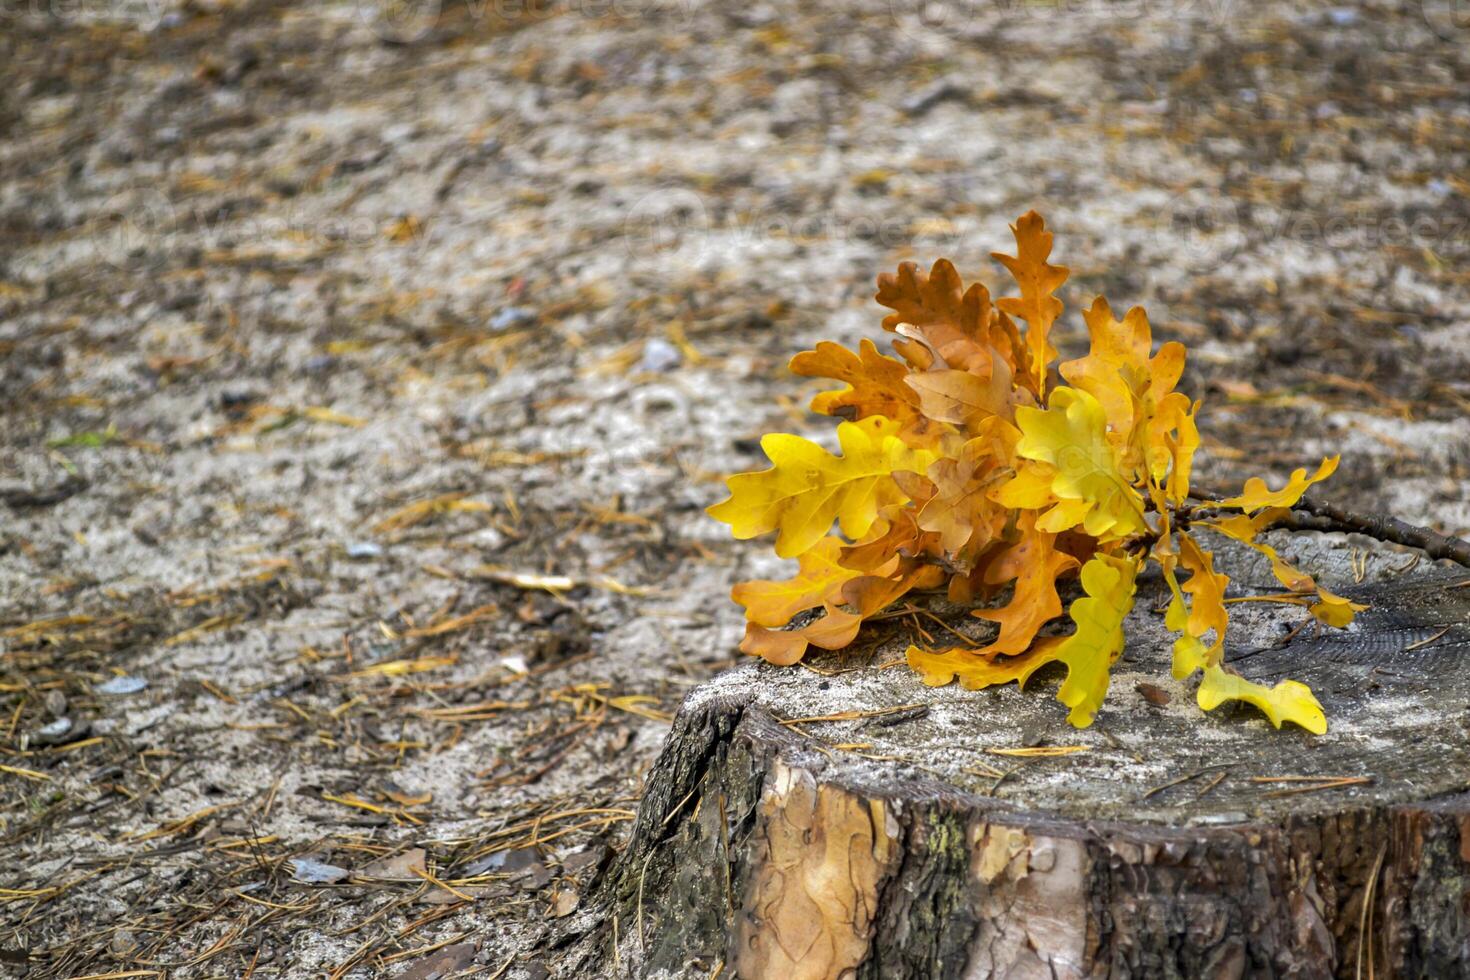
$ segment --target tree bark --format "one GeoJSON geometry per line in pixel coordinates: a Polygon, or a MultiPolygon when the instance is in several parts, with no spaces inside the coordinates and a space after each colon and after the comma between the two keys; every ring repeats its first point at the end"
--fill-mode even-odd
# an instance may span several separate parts
{"type": "Polygon", "coordinates": [[[1280,638],[1289,610],[1259,608],[1232,656],[1239,671],[1259,681],[1290,673],[1314,685],[1333,725],[1327,736],[1272,730],[1248,709],[1199,713],[1187,687],[1154,676],[1168,648],[1141,591],[1126,656],[1097,726],[1077,732],[1060,723],[1066,711],[1043,690],[970,692],[923,688],[903,666],[826,673],[746,663],[689,696],[650,777],[633,836],[605,888],[620,962],[640,975],[806,978],[1033,977],[1470,977],[1470,579],[1459,569],[1345,591],[1373,606],[1350,632],[1280,638]],[[1049,745],[1055,755],[999,754],[1049,745]],[[1130,659],[1150,673],[1130,674],[1130,659]]]}

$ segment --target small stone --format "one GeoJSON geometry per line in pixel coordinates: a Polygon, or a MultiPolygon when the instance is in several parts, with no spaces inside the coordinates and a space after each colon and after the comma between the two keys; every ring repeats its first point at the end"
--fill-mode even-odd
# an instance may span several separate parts
{"type": "Polygon", "coordinates": [[[957,100],[962,101],[969,98],[969,90],[954,79],[945,78],[933,83],[903,102],[901,107],[905,114],[911,117],[922,117],[938,105],[946,101],[957,100]]]}
{"type": "Polygon", "coordinates": [[[130,695],[143,691],[148,686],[147,681],[141,678],[130,676],[116,676],[98,685],[94,689],[97,693],[105,695],[130,695]]]}
{"type": "Polygon", "coordinates": [[[332,884],[346,879],[351,874],[347,869],[306,858],[290,859],[295,879],[300,882],[314,884],[332,884]]]}
{"type": "Polygon", "coordinates": [[[497,851],[468,864],[457,872],[462,877],[475,877],[488,872],[497,871],[503,868],[506,862],[508,851],[497,851]]]}
{"type": "Polygon", "coordinates": [[[61,717],[36,730],[31,740],[40,745],[57,745],[80,738],[90,728],[85,722],[78,724],[69,717],[61,717]]]}
{"type": "Polygon", "coordinates": [[[678,348],[667,340],[655,337],[646,341],[638,369],[645,372],[666,372],[678,366],[683,360],[682,354],[678,348]]]}
{"type": "Polygon", "coordinates": [[[536,315],[533,310],[523,307],[508,307],[501,310],[491,319],[489,326],[492,331],[500,332],[530,321],[534,320],[536,315]]]}

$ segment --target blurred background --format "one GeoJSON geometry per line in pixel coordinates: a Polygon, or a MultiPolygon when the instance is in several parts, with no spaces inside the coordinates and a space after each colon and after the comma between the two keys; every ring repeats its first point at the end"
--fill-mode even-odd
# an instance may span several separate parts
{"type": "Polygon", "coordinates": [[[732,581],[780,570],[761,542],[730,542],[701,509],[723,496],[718,476],[764,464],[755,440],[768,430],[831,435],[804,407],[816,384],[785,373],[788,357],[820,340],[881,339],[872,280],[901,261],[951,257],[965,277],[1005,290],[989,252],[1012,247],[1006,224],[1035,207],[1056,233],[1069,311],[1053,337],[1067,356],[1087,347],[1078,310],[1103,292],[1117,309],[1146,305],[1157,340],[1182,339],[1192,351],[1183,389],[1204,398],[1202,480],[1223,487],[1344,453],[1324,497],[1462,534],[1470,527],[1470,15],[1454,0],[1337,6],[1214,0],[754,3],[641,0],[289,3],[278,0],[0,0],[0,868],[0,960],[23,975],[422,976],[475,968],[509,977],[612,974],[612,964],[577,958],[584,898],[628,827],[646,770],[683,692],[738,656],[732,581]]]}

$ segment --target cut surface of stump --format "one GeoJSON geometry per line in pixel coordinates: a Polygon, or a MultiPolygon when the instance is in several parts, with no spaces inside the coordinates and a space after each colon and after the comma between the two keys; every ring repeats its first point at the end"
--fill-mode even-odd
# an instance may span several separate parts
{"type": "MultiPolygon", "coordinates": [[[[1348,630],[1299,629],[1305,609],[1261,603],[1233,605],[1227,660],[1240,674],[1267,684],[1288,675],[1311,685],[1328,713],[1329,732],[1319,737],[1289,725],[1279,732],[1246,705],[1200,712],[1191,682],[1171,680],[1162,584],[1141,578],[1126,653],[1114,669],[1110,694],[1091,729],[1070,728],[1050,677],[980,692],[925,687],[900,659],[907,636],[793,669],[746,662],[689,694],[651,775],[630,845],[608,883],[620,959],[645,975],[773,977],[1470,977],[1470,569],[1421,566],[1406,572],[1323,584],[1371,606],[1348,630]]],[[[1272,592],[1258,568],[1224,548],[1219,561],[1238,583],[1272,592]]],[[[1406,563],[1392,554],[1377,567],[1406,563]]]]}

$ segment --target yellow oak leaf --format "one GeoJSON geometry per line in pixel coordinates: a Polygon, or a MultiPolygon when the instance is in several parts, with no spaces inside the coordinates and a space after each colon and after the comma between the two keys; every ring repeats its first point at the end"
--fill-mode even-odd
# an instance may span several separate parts
{"type": "Polygon", "coordinates": [[[991,657],[982,652],[961,648],[930,652],[911,645],[905,657],[927,686],[940,686],[957,678],[966,689],[977,689],[1014,680],[1023,688],[1036,669],[1055,661],[1067,666],[1067,674],[1058,691],[1058,698],[1071,709],[1067,720],[1076,727],[1089,727],[1109,688],[1111,666],[1122,653],[1125,642],[1123,622],[1133,604],[1137,563],[1128,557],[1099,555],[1082,567],[1081,578],[1085,596],[1074,601],[1068,612],[1077,629],[1069,636],[1043,639],[1021,656],[991,657]]]}
{"type": "Polygon", "coordinates": [[[1033,391],[1039,396],[1044,394],[1047,367],[1057,354],[1049,341],[1049,331],[1063,309],[1063,303],[1052,294],[1068,278],[1069,270],[1065,267],[1050,265],[1047,260],[1052,250],[1053,236],[1046,230],[1043,218],[1033,210],[1022,216],[1011,228],[1016,241],[1017,256],[992,253],[993,257],[1007,268],[1019,287],[1020,296],[997,299],[996,305],[1002,312],[1025,319],[1027,326],[1025,343],[1032,372],[1033,391]]]}
{"type": "Polygon", "coordinates": [[[1184,411],[1189,400],[1178,393],[1170,393],[1158,415],[1149,423],[1147,439],[1152,444],[1162,432],[1169,470],[1166,485],[1167,499],[1176,504],[1182,504],[1189,495],[1193,456],[1202,443],[1196,421],[1200,403],[1195,401],[1190,411],[1184,411]]]}
{"type": "Polygon", "coordinates": [[[883,319],[884,330],[899,332],[904,339],[894,341],[894,347],[911,365],[920,370],[929,370],[937,361],[952,368],[964,370],[985,359],[992,309],[988,291],[978,283],[966,290],[953,264],[946,259],[939,259],[926,275],[912,262],[902,263],[895,274],[885,274],[878,277],[877,303],[896,311],[883,319]]]}
{"type": "Polygon", "coordinates": [[[1253,477],[1246,481],[1241,495],[1220,501],[1220,506],[1240,509],[1250,513],[1266,507],[1290,507],[1297,503],[1310,486],[1327,478],[1335,471],[1341,456],[1331,456],[1323,459],[1316,472],[1309,477],[1305,468],[1295,470],[1286,485],[1281,490],[1271,491],[1261,478],[1253,477]]]}
{"type": "Polygon", "coordinates": [[[1165,628],[1180,635],[1173,642],[1171,673],[1175,679],[1182,680],[1213,662],[1215,655],[1202,641],[1189,630],[1189,609],[1175,573],[1178,562],[1177,546],[1170,540],[1166,531],[1151,555],[1161,564],[1164,577],[1172,593],[1165,615],[1165,628]]]}
{"type": "Polygon", "coordinates": [[[1337,628],[1342,628],[1352,623],[1356,613],[1368,608],[1365,604],[1357,603],[1318,587],[1318,601],[1309,607],[1309,612],[1322,623],[1337,628]]]}
{"type": "Polygon", "coordinates": [[[1200,523],[1204,527],[1229,537],[1252,548],[1269,559],[1274,576],[1287,588],[1295,592],[1313,592],[1317,587],[1312,576],[1297,569],[1282,559],[1272,546],[1256,540],[1258,534],[1287,512],[1285,508],[1266,508],[1253,516],[1237,515],[1200,523]]]}
{"type": "Polygon", "coordinates": [[[987,568],[985,581],[996,586],[1014,578],[1015,586],[1011,600],[1002,608],[973,610],[971,615],[999,624],[1000,630],[996,640],[981,650],[981,654],[1019,654],[1029,647],[1041,627],[1061,614],[1062,606],[1055,583],[1059,576],[1079,564],[1074,556],[1055,550],[1056,535],[1037,529],[1031,522],[1021,526],[1021,538],[999,555],[987,568]]]}
{"type": "Polygon", "coordinates": [[[1117,321],[1104,297],[1098,297],[1084,316],[1091,337],[1091,347],[1088,356],[1059,364],[1060,375],[1073,387],[1087,392],[1097,399],[1104,411],[1110,439],[1121,449],[1129,444],[1142,398],[1150,383],[1150,366],[1151,330],[1143,309],[1137,306],[1128,311],[1123,321],[1117,321]]]}
{"type": "Polygon", "coordinates": [[[1316,735],[1323,735],[1327,730],[1325,713],[1308,686],[1293,680],[1283,680],[1268,688],[1250,681],[1218,665],[1206,667],[1197,694],[1198,705],[1205,711],[1212,710],[1228,700],[1239,700],[1252,704],[1264,713],[1273,726],[1279,729],[1284,722],[1291,722],[1316,735]]]}
{"type": "Polygon", "coordinates": [[[1209,648],[1199,638],[1184,632],[1173,641],[1171,673],[1176,680],[1186,679],[1197,670],[1209,668],[1214,657],[1209,648]]]}
{"type": "Polygon", "coordinates": [[[1228,613],[1224,604],[1225,592],[1229,579],[1227,575],[1215,571],[1211,554],[1203,551],[1188,533],[1179,532],[1179,564],[1191,572],[1191,576],[1182,586],[1183,592],[1190,594],[1191,600],[1187,622],[1187,633],[1202,640],[1212,629],[1216,638],[1209,648],[1212,656],[1222,650],[1228,621],[1228,613]]]}
{"type": "Polygon", "coordinates": [[[996,499],[1013,506],[1036,507],[1046,503],[1037,499],[1042,486],[1060,502],[1043,518],[1045,529],[1057,531],[1080,525],[1087,534],[1100,539],[1115,539],[1146,530],[1141,495],[1119,472],[1115,450],[1106,436],[1106,417],[1097,399],[1083,390],[1061,387],[1054,391],[1047,409],[1024,407],[1016,410],[1016,421],[1024,436],[1015,447],[1018,455],[1046,466],[1021,469],[1012,484],[998,489],[996,499]]]}
{"type": "Polygon", "coordinates": [[[842,455],[835,456],[809,440],[791,434],[767,434],[760,445],[774,465],[769,470],[733,475],[726,480],[731,497],[707,509],[710,515],[731,526],[733,536],[742,540],[777,530],[776,555],[787,558],[802,554],[827,535],[835,519],[848,539],[857,539],[868,532],[884,507],[908,500],[891,476],[896,471],[924,472],[936,457],[931,451],[911,448],[895,435],[900,425],[879,415],[838,425],[837,433],[842,455]]]}
{"type": "Polygon", "coordinates": [[[1007,482],[993,490],[992,495],[996,502],[1014,510],[1043,510],[1054,505],[1058,500],[1051,491],[1055,468],[1048,464],[1018,460],[1015,475],[1007,482]]]}
{"type": "Polygon", "coordinates": [[[1076,727],[1089,727],[1106,696],[1110,679],[1110,667],[1122,653],[1125,643],[1123,622],[1132,607],[1138,566],[1136,561],[1127,557],[1098,555],[1082,567],[1081,581],[1085,596],[1072,602],[1069,613],[1077,628],[1073,634],[1059,640],[1047,640],[1051,657],[1066,664],[1069,671],[1058,692],[1058,698],[1070,708],[1068,721],[1076,727]]]}
{"type": "Polygon", "coordinates": [[[823,537],[813,548],[798,556],[799,570],[793,578],[784,581],[756,580],[739,583],[732,589],[731,598],[745,608],[747,621],[769,628],[783,626],[798,613],[821,605],[839,593],[843,584],[861,575],[863,571],[844,568],[838,563],[844,543],[839,538],[823,537]]]}
{"type": "Polygon", "coordinates": [[[905,423],[919,415],[919,396],[904,382],[909,372],[902,362],[881,354],[871,340],[863,339],[856,354],[838,344],[828,341],[819,342],[813,350],[800,352],[791,359],[789,369],[800,376],[829,378],[846,383],[845,389],[818,393],[811,402],[812,411],[853,421],[875,415],[905,423]]]}

